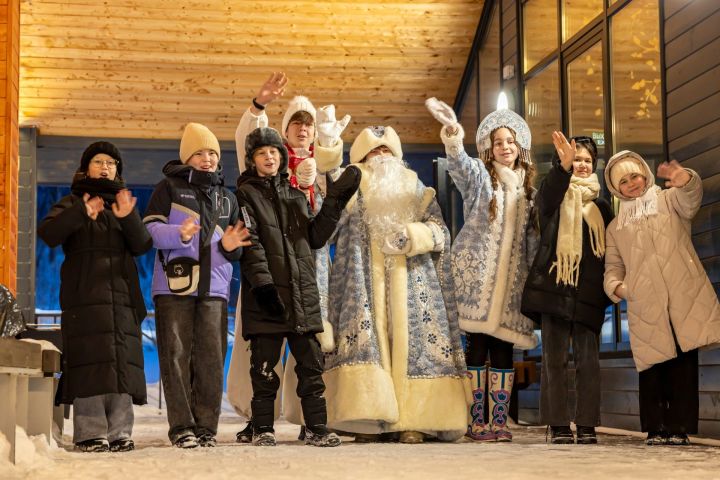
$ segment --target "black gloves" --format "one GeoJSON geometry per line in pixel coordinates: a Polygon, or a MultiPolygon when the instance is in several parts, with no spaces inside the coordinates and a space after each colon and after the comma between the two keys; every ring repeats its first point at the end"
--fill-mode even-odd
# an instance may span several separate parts
{"type": "Polygon", "coordinates": [[[253,289],[252,291],[259,306],[267,313],[272,316],[279,316],[283,315],[285,311],[285,307],[274,284],[267,284],[253,289]]]}
{"type": "Polygon", "coordinates": [[[344,209],[347,204],[359,187],[362,175],[360,169],[352,165],[347,167],[340,177],[334,182],[329,174],[327,177],[327,199],[335,199],[340,209],[344,209]]]}

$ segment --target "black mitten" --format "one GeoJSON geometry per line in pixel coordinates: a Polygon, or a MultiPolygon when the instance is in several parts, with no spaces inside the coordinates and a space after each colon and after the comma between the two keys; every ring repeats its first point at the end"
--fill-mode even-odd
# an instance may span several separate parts
{"type": "Polygon", "coordinates": [[[253,289],[252,291],[259,306],[267,313],[273,316],[279,316],[285,313],[285,307],[274,284],[267,284],[253,289]]]}
{"type": "Polygon", "coordinates": [[[327,176],[327,193],[326,198],[335,199],[340,209],[344,209],[347,204],[359,187],[362,174],[359,168],[351,165],[347,167],[337,180],[333,181],[330,175],[327,176]]]}

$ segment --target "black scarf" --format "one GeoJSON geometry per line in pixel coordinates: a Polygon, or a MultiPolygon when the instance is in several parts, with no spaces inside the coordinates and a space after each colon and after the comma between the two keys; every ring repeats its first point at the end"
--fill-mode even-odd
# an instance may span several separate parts
{"type": "Polygon", "coordinates": [[[116,194],[121,190],[126,188],[124,181],[119,176],[114,180],[102,178],[95,179],[87,177],[84,173],[75,173],[71,187],[71,192],[76,195],[82,198],[85,193],[93,197],[97,196],[103,198],[104,202],[108,205],[112,204],[115,200],[116,194]]]}

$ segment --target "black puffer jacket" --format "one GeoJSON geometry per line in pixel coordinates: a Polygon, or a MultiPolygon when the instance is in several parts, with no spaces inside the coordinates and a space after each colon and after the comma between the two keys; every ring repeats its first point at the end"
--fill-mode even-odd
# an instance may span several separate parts
{"type": "Polygon", "coordinates": [[[87,216],[85,205],[80,195],[72,194],[61,199],[38,226],[38,235],[51,247],[62,244],[65,257],[61,270],[60,304],[62,309],[61,323],[63,343],[62,386],[61,399],[62,403],[72,403],[74,398],[111,393],[126,393],[131,395],[135,404],[146,404],[146,386],[140,325],[146,314],[135,262],[133,256],[141,255],[152,247],[152,241],[136,209],[124,218],[116,218],[110,209],[110,200],[106,200],[105,210],[94,221],[87,216]]]}
{"type": "Polygon", "coordinates": [[[323,331],[315,268],[315,258],[311,250],[321,248],[332,234],[342,211],[335,198],[326,198],[322,208],[315,218],[310,216],[308,202],[305,194],[290,185],[287,172],[287,158],[283,157],[280,173],[272,177],[258,177],[254,168],[246,170],[238,180],[237,198],[240,208],[249,217],[252,246],[245,248],[241,260],[241,298],[242,332],[245,339],[257,334],[298,333],[316,333],[323,331]],[[277,316],[270,315],[258,305],[251,289],[263,286],[274,283],[285,307],[285,313],[277,316]]]}
{"type": "MultiPolygon", "coordinates": [[[[557,283],[555,271],[550,274],[550,269],[556,258],[556,248],[560,214],[559,209],[570,183],[571,173],[566,172],[557,162],[542,182],[536,197],[536,206],[539,218],[541,238],[539,247],[525,285],[522,299],[521,312],[540,325],[542,314],[550,315],[571,322],[580,322],[598,333],[602,327],[605,309],[613,302],[605,295],[603,286],[604,266],[604,258],[598,258],[592,253],[588,225],[583,221],[583,242],[577,287],[568,286],[557,283]]],[[[606,227],[614,216],[609,203],[601,197],[593,201],[600,210],[606,227]]]]}

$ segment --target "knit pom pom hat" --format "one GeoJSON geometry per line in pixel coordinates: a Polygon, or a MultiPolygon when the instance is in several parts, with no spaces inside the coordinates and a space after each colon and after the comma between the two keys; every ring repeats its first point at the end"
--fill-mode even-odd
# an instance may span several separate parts
{"type": "Polygon", "coordinates": [[[284,136],[291,118],[296,113],[300,111],[306,111],[311,115],[314,123],[316,123],[316,109],[307,97],[303,96],[295,96],[289,103],[284,115],[282,122],[282,135],[284,136]]]}
{"type": "Polygon", "coordinates": [[[402,151],[401,142],[398,135],[392,127],[372,126],[362,130],[353,143],[350,150],[350,163],[358,163],[362,161],[370,151],[380,146],[384,146],[388,147],[396,158],[401,159],[403,155],[402,151]]]}
{"type": "Polygon", "coordinates": [[[204,125],[197,123],[188,123],[185,128],[183,134],[180,144],[180,160],[184,165],[196,151],[206,149],[211,150],[216,152],[219,160],[221,153],[219,143],[217,137],[204,125]]]}
{"type": "Polygon", "coordinates": [[[105,154],[116,160],[117,164],[116,175],[121,177],[123,165],[121,155],[117,147],[112,143],[104,141],[99,141],[94,143],[93,143],[86,148],[81,157],[81,163],[79,171],[85,172],[86,173],[88,169],[90,161],[98,154],[105,154]]]}

